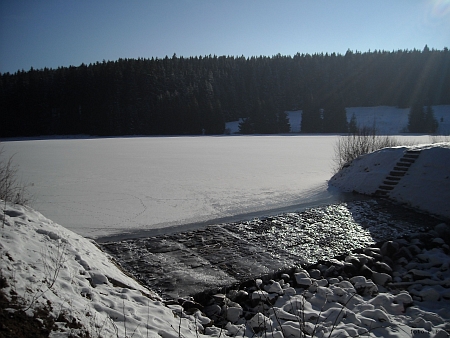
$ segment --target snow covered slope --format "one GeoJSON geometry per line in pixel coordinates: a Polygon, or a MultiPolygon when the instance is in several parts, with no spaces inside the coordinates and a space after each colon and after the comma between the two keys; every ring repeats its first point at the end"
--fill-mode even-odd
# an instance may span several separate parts
{"type": "MultiPolygon", "coordinates": [[[[21,309],[30,317],[48,311],[44,318],[51,318],[56,325],[52,330],[52,337],[82,336],[88,332],[91,337],[178,337],[179,333],[184,337],[197,337],[195,323],[189,320],[176,318],[171,309],[163,305],[159,296],[139,284],[120,270],[107,255],[92,242],[51,221],[30,208],[7,204],[3,213],[4,204],[1,200],[0,231],[0,265],[2,281],[1,290],[12,303],[7,311],[13,319],[21,309]]],[[[201,325],[202,318],[198,318],[197,325],[201,325]]],[[[32,336],[29,332],[18,336],[32,336]]],[[[0,337],[4,330],[0,328],[0,337]]]]}
{"type": "Polygon", "coordinates": [[[370,195],[377,194],[384,195],[393,200],[421,210],[445,217],[450,219],[450,142],[404,147],[386,148],[356,159],[347,167],[336,174],[330,179],[329,184],[345,191],[352,191],[370,195]]]}

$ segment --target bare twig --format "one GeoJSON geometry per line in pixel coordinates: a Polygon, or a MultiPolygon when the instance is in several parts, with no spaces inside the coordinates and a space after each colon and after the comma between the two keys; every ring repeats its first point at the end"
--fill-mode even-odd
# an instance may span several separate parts
{"type": "Polygon", "coordinates": [[[383,148],[402,145],[400,141],[394,137],[390,136],[380,136],[376,135],[376,129],[368,128],[370,129],[361,128],[355,133],[340,137],[337,142],[334,150],[335,154],[334,161],[336,165],[335,171],[337,172],[349,164],[359,156],[379,150],[383,148]]]}
{"type": "MultiPolygon", "coordinates": [[[[27,190],[28,186],[19,181],[17,177],[18,173],[18,167],[13,164],[13,159],[14,155],[6,159],[7,160],[3,159],[4,150],[0,147],[0,199],[4,200],[5,206],[7,201],[12,203],[24,205],[30,201],[27,190]]],[[[3,227],[5,220],[5,216],[3,219],[3,227]]]]}

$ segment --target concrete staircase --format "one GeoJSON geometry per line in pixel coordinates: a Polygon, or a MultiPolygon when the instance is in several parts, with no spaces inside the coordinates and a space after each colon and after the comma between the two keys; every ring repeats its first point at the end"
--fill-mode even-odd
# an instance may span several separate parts
{"type": "Polygon", "coordinates": [[[400,182],[402,177],[406,174],[409,169],[419,156],[420,154],[420,150],[418,151],[411,150],[407,150],[397,163],[393,169],[386,177],[383,182],[379,187],[374,194],[375,196],[384,197],[389,197],[390,190],[393,190],[396,185],[400,182]]]}

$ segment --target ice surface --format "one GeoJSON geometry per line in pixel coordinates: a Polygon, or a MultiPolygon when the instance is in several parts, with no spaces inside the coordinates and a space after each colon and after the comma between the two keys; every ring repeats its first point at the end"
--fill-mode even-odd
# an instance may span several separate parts
{"type": "MultiPolygon", "coordinates": [[[[46,216],[81,235],[93,238],[121,233],[157,230],[180,225],[207,221],[303,203],[327,201],[333,196],[327,191],[327,181],[333,173],[334,146],[338,135],[322,135],[308,136],[291,135],[285,136],[154,137],[32,140],[2,142],[7,156],[15,153],[14,161],[19,167],[19,177],[32,185],[29,189],[35,199],[32,206],[46,216]]],[[[414,137],[420,141],[429,141],[428,136],[414,137]]]]}
{"type": "Polygon", "coordinates": [[[19,166],[21,179],[34,185],[29,189],[35,198],[34,207],[57,222],[84,236],[95,237],[138,229],[145,230],[197,222],[285,206],[305,200],[327,198],[326,181],[331,175],[333,148],[336,136],[316,136],[312,138],[299,136],[226,136],[220,137],[166,137],[20,141],[3,143],[6,153],[15,155],[14,160],[19,166]]]}

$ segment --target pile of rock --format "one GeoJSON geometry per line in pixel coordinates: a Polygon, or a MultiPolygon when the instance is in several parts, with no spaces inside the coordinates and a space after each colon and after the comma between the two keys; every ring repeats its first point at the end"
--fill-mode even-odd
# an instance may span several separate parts
{"type": "Polygon", "coordinates": [[[371,246],[331,260],[281,273],[276,278],[268,279],[262,278],[247,282],[208,297],[199,294],[196,299],[201,305],[192,300],[180,300],[185,309],[193,313],[200,311],[210,318],[214,325],[221,327],[232,335],[244,335],[264,332],[265,336],[282,337],[288,334],[314,334],[318,336],[339,333],[351,336],[366,334],[373,331],[382,336],[391,335],[393,330],[408,330],[422,332],[445,338],[450,330],[450,232],[449,226],[443,223],[424,233],[414,233],[394,241],[388,241],[371,246]]]}

